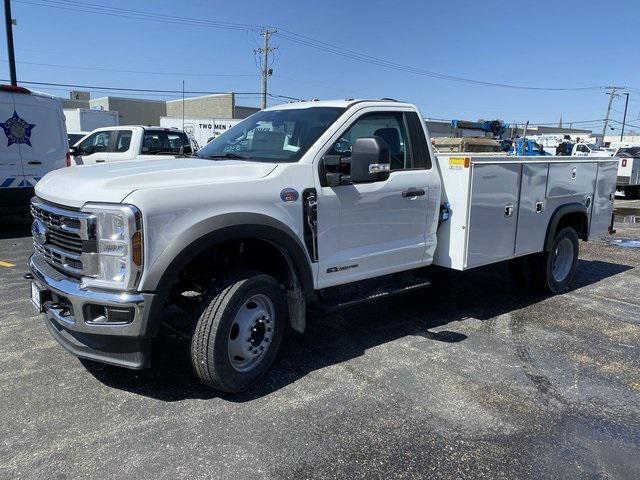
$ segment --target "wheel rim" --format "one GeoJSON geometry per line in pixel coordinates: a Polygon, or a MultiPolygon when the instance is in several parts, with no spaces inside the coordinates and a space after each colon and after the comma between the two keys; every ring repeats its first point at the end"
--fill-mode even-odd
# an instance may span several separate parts
{"type": "Polygon", "coordinates": [[[572,267],[574,254],[574,246],[570,239],[564,237],[556,246],[552,263],[552,275],[555,281],[560,282],[564,281],[570,273],[572,267]]]}
{"type": "Polygon", "coordinates": [[[262,362],[266,355],[272,342],[275,317],[273,303],[266,295],[258,294],[247,299],[237,311],[229,332],[228,343],[228,354],[231,365],[237,372],[247,372],[253,369],[262,362]]]}

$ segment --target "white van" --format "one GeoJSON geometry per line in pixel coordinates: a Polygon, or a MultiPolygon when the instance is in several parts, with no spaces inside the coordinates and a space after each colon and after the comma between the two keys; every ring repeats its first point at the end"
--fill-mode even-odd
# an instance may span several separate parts
{"type": "Polygon", "coordinates": [[[68,143],[63,113],[60,102],[54,97],[45,94],[33,92],[21,87],[0,85],[0,214],[15,210],[27,209],[34,192],[34,186],[45,174],[53,170],[67,166],[70,159],[68,155],[68,143]]]}

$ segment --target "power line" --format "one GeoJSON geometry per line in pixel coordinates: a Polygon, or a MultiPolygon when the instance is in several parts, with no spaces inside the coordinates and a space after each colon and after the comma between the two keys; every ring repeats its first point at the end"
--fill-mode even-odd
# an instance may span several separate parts
{"type": "MultiPolygon", "coordinates": [[[[574,87],[543,87],[511,84],[478,80],[441,73],[398,63],[358,52],[325,42],[285,29],[280,29],[280,37],[298,44],[344,57],[390,69],[443,80],[477,85],[521,90],[544,91],[576,91],[601,90],[608,87],[605,85],[574,87]]],[[[111,7],[97,4],[65,0],[41,0],[37,1],[13,0],[19,3],[90,13],[95,13],[131,19],[152,21],[201,27],[248,31],[255,30],[263,30],[264,26],[198,19],[187,17],[171,16],[135,10],[111,7]]]]}
{"type": "Polygon", "coordinates": [[[40,0],[36,1],[20,0],[12,0],[16,3],[19,3],[65,10],[82,12],[86,13],[107,15],[122,18],[183,25],[244,31],[249,30],[259,30],[262,26],[230,22],[204,20],[193,18],[183,17],[172,15],[171,16],[149,12],[111,7],[99,4],[61,0],[40,0]]]}
{"type": "MultiPolygon", "coordinates": [[[[152,93],[163,93],[181,95],[183,90],[142,89],[123,87],[111,87],[92,85],[83,85],[59,83],[52,83],[29,81],[21,81],[20,83],[31,85],[78,88],[93,90],[118,91],[129,92],[152,93]]],[[[240,96],[251,96],[249,95],[261,96],[262,92],[232,92],[210,91],[185,91],[186,94],[203,95],[213,95],[232,94],[240,96]]],[[[301,99],[285,95],[268,93],[269,97],[296,101],[300,101],[301,99]]],[[[9,81],[5,79],[0,79],[0,81],[9,81]]]]}
{"type": "MultiPolygon", "coordinates": [[[[143,74],[154,75],[179,76],[215,77],[255,77],[258,75],[252,74],[214,74],[204,73],[182,72],[159,72],[153,71],[133,70],[117,69],[97,67],[90,67],[71,65],[54,64],[23,61],[19,61],[15,63],[27,65],[40,66],[81,70],[99,71],[103,71],[123,73],[143,74]]],[[[7,59],[0,59],[0,61],[7,62],[7,59]]]]}
{"type": "Polygon", "coordinates": [[[548,91],[570,91],[599,90],[607,87],[603,85],[580,87],[541,87],[518,85],[484,81],[455,76],[431,71],[407,65],[397,63],[357,52],[324,42],[284,29],[280,29],[280,37],[284,38],[292,42],[359,61],[374,64],[379,66],[424,76],[445,80],[465,83],[486,86],[525,90],[548,91]]]}

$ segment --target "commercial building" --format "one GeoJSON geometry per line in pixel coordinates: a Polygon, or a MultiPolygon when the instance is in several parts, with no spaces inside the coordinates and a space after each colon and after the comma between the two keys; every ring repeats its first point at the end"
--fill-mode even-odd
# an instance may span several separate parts
{"type": "Polygon", "coordinates": [[[260,108],[235,105],[235,93],[209,95],[187,98],[183,101],[182,99],[166,101],[166,116],[177,118],[181,117],[196,118],[210,118],[241,119],[245,118],[258,111],[260,108]]]}
{"type": "Polygon", "coordinates": [[[114,111],[118,112],[120,125],[159,125],[161,117],[167,117],[180,118],[185,117],[196,118],[243,119],[258,111],[259,108],[247,106],[236,105],[236,97],[233,92],[222,94],[200,96],[170,101],[110,96],[91,99],[89,92],[77,91],[72,91],[69,98],[60,98],[63,108],[68,109],[86,109],[114,111]]]}
{"type": "Polygon", "coordinates": [[[165,116],[167,108],[165,100],[153,100],[132,98],[109,96],[90,100],[90,109],[118,111],[119,115],[119,125],[158,125],[160,117],[165,116]]]}

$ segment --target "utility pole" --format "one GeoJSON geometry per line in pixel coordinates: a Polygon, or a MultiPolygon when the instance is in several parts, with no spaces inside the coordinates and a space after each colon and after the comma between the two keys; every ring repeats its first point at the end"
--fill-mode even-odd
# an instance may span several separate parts
{"type": "Polygon", "coordinates": [[[275,29],[271,30],[265,29],[260,33],[264,40],[263,43],[263,47],[256,49],[254,53],[259,53],[262,55],[261,64],[262,88],[261,108],[264,109],[267,107],[267,89],[268,77],[272,74],[272,70],[269,66],[269,55],[278,47],[269,47],[269,38],[278,31],[275,29]]]}
{"type": "Polygon", "coordinates": [[[11,15],[11,7],[10,0],[4,0],[5,21],[7,42],[8,60],[10,71],[10,79],[11,85],[16,86],[17,84],[15,61],[14,47],[13,38],[13,29],[14,21],[11,15]]]}
{"type": "Polygon", "coordinates": [[[604,124],[602,136],[602,145],[604,145],[606,132],[608,127],[610,111],[611,111],[612,102],[614,98],[617,87],[610,87],[608,88],[612,90],[609,93],[610,97],[604,122],[604,124]]]}
{"type": "Polygon", "coordinates": [[[626,98],[624,111],[622,127],[621,135],[620,140],[623,141],[625,126],[626,120],[627,110],[629,99],[629,93],[625,93],[626,98]]]}

